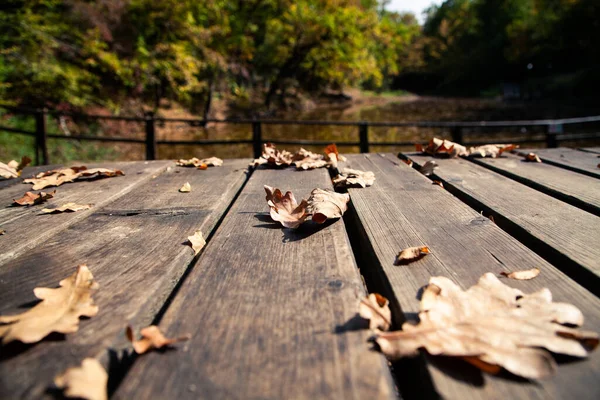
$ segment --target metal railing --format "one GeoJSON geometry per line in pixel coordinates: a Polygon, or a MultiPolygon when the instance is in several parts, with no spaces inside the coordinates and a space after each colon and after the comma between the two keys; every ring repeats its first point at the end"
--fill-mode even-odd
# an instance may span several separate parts
{"type": "Polygon", "coordinates": [[[465,141],[463,137],[463,128],[488,128],[545,127],[544,137],[501,141],[493,141],[497,143],[545,143],[547,147],[558,147],[559,141],[600,139],[600,132],[564,134],[563,129],[565,125],[582,124],[600,122],[600,116],[556,119],[508,121],[429,121],[395,122],[340,121],[266,119],[194,119],[157,117],[151,112],[147,112],[144,117],[126,117],[76,113],[44,109],[29,109],[0,106],[14,114],[32,115],[35,119],[35,131],[28,131],[0,125],[0,131],[3,131],[35,137],[36,164],[50,164],[47,138],[107,142],[120,142],[145,144],[146,160],[156,160],[158,145],[209,145],[252,144],[254,156],[258,158],[261,154],[263,143],[306,145],[328,145],[331,141],[287,139],[264,139],[262,133],[262,125],[354,126],[358,128],[358,141],[335,142],[339,146],[358,146],[361,153],[368,153],[371,145],[382,146],[412,146],[415,142],[369,142],[369,127],[418,127],[450,129],[451,139],[464,145],[479,145],[487,142],[465,141]],[[145,138],[110,137],[82,135],[64,135],[47,133],[47,116],[66,117],[94,120],[112,120],[144,123],[145,127],[145,138]],[[228,124],[249,124],[252,128],[252,138],[239,140],[158,140],[156,134],[156,123],[175,122],[186,123],[192,127],[205,127],[207,123],[228,124]]]}

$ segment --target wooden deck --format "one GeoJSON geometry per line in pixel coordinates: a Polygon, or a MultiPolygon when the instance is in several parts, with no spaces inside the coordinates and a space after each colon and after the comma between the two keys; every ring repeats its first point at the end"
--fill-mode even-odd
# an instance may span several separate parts
{"type": "MultiPolygon", "coordinates": [[[[66,335],[53,334],[35,345],[14,342],[0,348],[0,399],[51,398],[58,393],[51,385],[55,375],[89,357],[97,358],[109,372],[109,394],[112,399],[216,399],[393,398],[500,399],[600,399],[600,349],[583,361],[557,357],[559,369],[551,379],[530,382],[505,373],[495,376],[483,373],[461,360],[425,355],[390,363],[367,341],[372,333],[355,325],[359,300],[368,292],[379,292],[390,299],[395,330],[405,321],[416,321],[419,310],[418,293],[432,276],[446,276],[464,288],[474,285],[483,273],[538,268],[543,272],[534,280],[506,282],[528,293],[547,286],[556,301],[572,303],[584,313],[586,330],[600,332],[600,178],[598,148],[537,151],[544,163],[527,163],[512,153],[497,159],[435,159],[439,166],[429,178],[415,168],[431,158],[415,154],[351,154],[344,166],[376,173],[375,185],[364,189],[349,189],[351,204],[345,218],[320,225],[308,222],[296,230],[284,229],[270,219],[263,188],[265,184],[294,192],[297,198],[307,198],[312,188],[332,188],[329,170],[248,169],[249,160],[225,160],[224,165],[203,170],[177,167],[170,161],[115,163],[97,165],[124,170],[126,176],[62,185],[47,204],[30,207],[11,207],[12,200],[31,188],[19,179],[0,182],[0,227],[7,232],[0,237],[0,315],[16,314],[35,304],[34,287],[52,287],[74,272],[76,265],[86,263],[101,287],[93,296],[100,313],[82,321],[78,332],[66,335]],[[159,325],[168,337],[191,333],[191,339],[170,350],[135,356],[124,334],[127,324],[138,329],[151,324],[159,325]],[[428,245],[433,254],[409,265],[394,266],[395,255],[405,247],[428,245]],[[50,215],[40,213],[41,208],[69,202],[95,204],[90,210],[50,215]],[[200,228],[208,244],[197,257],[184,241],[200,228]],[[191,184],[192,193],[177,192],[186,181],[191,184]],[[400,159],[413,159],[413,169],[400,159]],[[444,187],[432,184],[433,179],[443,182],[444,187]]],[[[55,166],[26,168],[23,177],[55,166]]]]}

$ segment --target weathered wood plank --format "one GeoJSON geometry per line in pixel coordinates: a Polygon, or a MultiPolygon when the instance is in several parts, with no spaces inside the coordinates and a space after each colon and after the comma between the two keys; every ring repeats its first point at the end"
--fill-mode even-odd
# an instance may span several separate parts
{"type": "Polygon", "coordinates": [[[578,150],[586,151],[588,152],[600,154],[600,147],[587,147],[585,148],[578,148],[578,150]]]}
{"type": "Polygon", "coordinates": [[[126,176],[121,176],[90,181],[70,183],[44,189],[45,192],[56,190],[54,198],[43,204],[30,207],[15,207],[11,206],[13,199],[19,198],[26,192],[31,190],[31,184],[12,185],[1,190],[0,195],[0,226],[7,232],[0,241],[0,265],[22,253],[51,238],[74,222],[84,219],[97,209],[131,191],[165,169],[169,165],[174,165],[173,161],[152,161],[150,162],[127,162],[108,164],[90,164],[88,168],[101,167],[109,167],[123,170],[126,176]],[[64,213],[60,215],[53,215],[41,214],[40,210],[47,207],[58,206],[70,202],[82,204],[94,204],[93,209],[71,213],[64,213]]]}
{"type": "MultiPolygon", "coordinates": [[[[465,288],[471,287],[485,273],[527,269],[535,266],[541,269],[541,275],[530,281],[506,281],[508,285],[530,292],[546,287],[550,288],[556,301],[567,301],[579,307],[586,316],[586,328],[600,331],[600,300],[563,274],[491,222],[419,173],[390,154],[382,155],[348,155],[350,167],[375,172],[376,180],[373,186],[363,189],[349,189],[354,208],[347,213],[347,223],[357,222],[358,245],[364,258],[362,271],[374,288],[390,298],[397,327],[402,320],[416,321],[419,310],[419,292],[432,276],[445,276],[465,288]],[[428,245],[432,254],[408,265],[394,266],[395,255],[404,247],[428,245]]],[[[400,380],[401,388],[419,398],[467,399],[524,399],[575,398],[592,399],[600,397],[600,388],[596,383],[600,376],[600,352],[596,351],[584,362],[561,364],[556,375],[551,379],[533,383],[503,375],[497,377],[483,374],[459,360],[429,357],[421,359],[431,380],[431,386],[426,385],[427,378],[420,375],[408,382],[400,380]]],[[[418,375],[418,366],[410,362],[397,368],[400,376],[418,375]]]]}
{"type": "Polygon", "coordinates": [[[60,167],[57,165],[45,165],[41,166],[29,167],[24,168],[22,172],[20,177],[16,178],[8,179],[4,179],[0,178],[0,189],[21,183],[25,179],[34,176],[38,173],[60,167]]]}
{"type": "Polygon", "coordinates": [[[544,162],[597,178],[600,178],[600,168],[598,168],[600,160],[596,154],[568,148],[557,148],[553,149],[520,149],[519,152],[525,154],[532,152],[536,153],[544,162]]]}
{"type": "Polygon", "coordinates": [[[518,181],[530,187],[545,193],[596,215],[600,215],[600,180],[587,176],[546,163],[527,162],[521,157],[511,154],[505,154],[501,157],[495,158],[473,158],[472,161],[510,178],[518,181]]]}
{"type": "Polygon", "coordinates": [[[264,184],[295,192],[297,198],[306,197],[314,187],[329,188],[331,184],[326,171],[256,170],[197,264],[185,281],[159,325],[169,334],[192,333],[192,339],[176,351],[150,354],[138,358],[114,398],[250,398],[259,399],[304,398],[389,398],[394,396],[388,369],[384,357],[369,350],[366,330],[335,333],[336,326],[344,324],[355,315],[358,303],[365,291],[350,248],[342,220],[322,225],[306,224],[297,230],[282,230],[280,225],[271,221],[266,212],[264,184]]]}
{"type": "Polygon", "coordinates": [[[34,346],[10,345],[0,351],[0,398],[40,398],[56,374],[72,365],[79,364],[84,357],[98,357],[106,364],[115,367],[106,350],[112,347],[118,355],[119,349],[127,346],[123,332],[127,324],[142,327],[152,323],[194,258],[193,250],[184,242],[198,228],[208,237],[246,180],[245,169],[249,160],[225,160],[224,166],[202,171],[190,168],[173,167],[104,207],[95,209],[91,216],[72,225],[45,243],[0,267],[0,314],[16,313],[22,305],[34,300],[32,289],[38,286],[55,287],[59,280],[73,273],[77,264],[87,263],[100,287],[93,297],[100,310],[97,316],[81,322],[79,331],[64,338],[55,335],[53,340],[47,339],[34,346]],[[178,189],[186,182],[191,182],[192,193],[179,193],[178,189]]]}
{"type": "MultiPolygon", "coordinates": [[[[492,216],[497,224],[584,286],[596,294],[600,294],[600,248],[597,244],[600,230],[600,219],[593,215],[466,160],[458,159],[435,159],[439,166],[435,171],[435,175],[444,182],[446,189],[477,210],[492,216]]],[[[412,154],[407,156],[420,166],[432,158],[428,156],[412,154]]]]}

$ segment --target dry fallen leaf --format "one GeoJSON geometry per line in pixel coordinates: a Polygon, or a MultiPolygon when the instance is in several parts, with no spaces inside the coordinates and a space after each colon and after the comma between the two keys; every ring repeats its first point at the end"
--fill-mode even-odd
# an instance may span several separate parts
{"type": "Polygon", "coordinates": [[[189,340],[191,336],[189,334],[178,338],[167,339],[157,326],[151,325],[141,330],[142,339],[138,340],[135,340],[132,327],[128,326],[126,330],[126,335],[128,339],[132,344],[136,353],[139,354],[143,354],[150,350],[162,348],[178,342],[189,340]]]}
{"type": "Polygon", "coordinates": [[[98,168],[88,169],[84,166],[74,166],[74,167],[52,170],[38,174],[35,178],[25,179],[23,183],[33,183],[32,190],[38,190],[50,186],[59,186],[64,183],[73,182],[82,178],[105,178],[125,175],[122,171],[103,168],[98,168]]]}
{"type": "Polygon", "coordinates": [[[430,249],[426,246],[420,247],[413,247],[407,248],[403,250],[398,254],[396,259],[394,263],[396,265],[404,265],[417,260],[421,258],[430,253],[430,249]]]}
{"type": "Polygon", "coordinates": [[[542,162],[540,158],[534,153],[528,153],[525,157],[525,161],[532,162],[536,162],[540,163],[542,162]]]}
{"type": "Polygon", "coordinates": [[[38,193],[28,192],[25,193],[22,198],[13,200],[13,204],[23,206],[28,206],[40,204],[44,202],[53,197],[56,192],[54,191],[50,193],[42,192],[38,193]]]}
{"type": "Polygon", "coordinates": [[[464,291],[446,277],[432,277],[422,296],[418,325],[404,324],[401,331],[378,334],[376,341],[383,352],[391,358],[398,358],[417,355],[419,349],[424,349],[434,355],[476,358],[480,365],[500,366],[514,374],[531,379],[545,378],[555,371],[555,361],[542,347],[553,352],[578,357],[584,357],[598,345],[598,335],[593,332],[587,332],[561,325],[580,326],[583,322],[583,315],[575,306],[565,303],[553,303],[550,291],[546,288],[529,295],[503,284],[490,272],[480,278],[478,284],[464,291]]]}
{"type": "Polygon", "coordinates": [[[418,144],[416,146],[417,151],[436,156],[444,155],[452,157],[463,156],[469,155],[467,148],[457,143],[446,140],[435,138],[433,138],[425,148],[422,145],[418,144]]]}
{"type": "Polygon", "coordinates": [[[93,206],[91,204],[81,205],[75,204],[77,203],[71,203],[71,202],[63,205],[59,207],[51,209],[47,208],[42,209],[41,212],[44,213],[56,213],[71,212],[75,212],[83,210],[89,209],[93,206]]]}
{"type": "Polygon", "coordinates": [[[390,330],[391,322],[391,312],[388,299],[376,293],[372,293],[366,298],[361,300],[359,307],[359,314],[361,317],[370,321],[369,329],[378,329],[384,331],[390,330]]]}
{"type": "Polygon", "coordinates": [[[188,240],[194,252],[194,255],[197,255],[202,249],[206,244],[206,242],[201,231],[197,230],[198,231],[195,231],[194,235],[188,237],[188,240]]]}
{"type": "Polygon", "coordinates": [[[309,214],[312,214],[312,220],[318,223],[323,223],[328,219],[339,218],[344,214],[347,209],[347,203],[349,202],[350,198],[349,194],[342,194],[327,190],[317,188],[312,191],[307,203],[307,210],[309,214]]]}
{"type": "Polygon", "coordinates": [[[511,144],[504,145],[502,144],[489,144],[485,145],[476,147],[471,147],[469,150],[469,156],[490,157],[495,158],[501,156],[503,152],[513,150],[517,148],[518,146],[511,144]]]}
{"type": "Polygon", "coordinates": [[[32,308],[20,314],[9,316],[0,316],[0,322],[6,325],[0,325],[0,336],[2,344],[17,340],[26,343],[33,343],[41,340],[52,332],[65,333],[70,333],[78,331],[79,318],[83,316],[90,317],[97,315],[98,309],[91,298],[92,292],[98,288],[98,284],[94,281],[93,276],[86,265],[79,265],[76,272],[69,277],[59,282],[60,288],[35,288],[34,293],[37,298],[42,300],[32,308]]]}
{"type": "Polygon", "coordinates": [[[71,367],[61,374],[55,377],[54,384],[60,389],[64,389],[64,396],[71,398],[79,398],[89,400],[108,400],[107,392],[108,374],[98,360],[91,358],[87,358],[82,361],[81,367],[71,367]]]}
{"type": "Polygon", "coordinates": [[[12,160],[7,164],[0,162],[0,177],[7,179],[15,178],[21,175],[21,171],[32,161],[28,156],[23,156],[20,162],[12,160]]]}
{"type": "Polygon", "coordinates": [[[346,168],[344,168],[340,174],[333,179],[334,186],[339,187],[359,187],[364,188],[373,185],[375,178],[374,172],[369,171],[363,171],[346,168]]]}
{"type": "Polygon", "coordinates": [[[307,201],[304,199],[298,204],[292,192],[288,191],[283,195],[280,189],[278,189],[265,185],[266,199],[270,209],[270,215],[273,220],[280,222],[284,227],[294,229],[304,222],[308,216],[307,209],[307,201]]]}
{"type": "Polygon", "coordinates": [[[292,156],[293,163],[297,169],[301,169],[305,170],[310,169],[314,169],[324,167],[328,164],[322,155],[311,152],[302,148],[292,156]]]}
{"type": "Polygon", "coordinates": [[[540,270],[537,268],[531,268],[533,269],[519,271],[507,272],[504,271],[500,272],[500,274],[509,278],[517,280],[528,280],[532,279],[536,277],[540,274],[540,270]]]}
{"type": "Polygon", "coordinates": [[[433,174],[434,170],[434,169],[439,167],[437,163],[433,160],[429,160],[423,164],[419,170],[419,172],[420,172],[426,176],[433,174]]]}
{"type": "Polygon", "coordinates": [[[191,186],[189,182],[186,182],[179,190],[179,192],[184,193],[192,192],[191,191],[191,186]]]}
{"type": "Polygon", "coordinates": [[[433,180],[432,184],[437,185],[443,188],[444,186],[442,181],[437,180],[433,180]]]}
{"type": "Polygon", "coordinates": [[[195,157],[188,160],[184,159],[180,159],[175,163],[179,166],[188,167],[195,167],[199,169],[206,169],[210,166],[222,166],[223,160],[219,158],[215,157],[208,158],[204,159],[199,159],[195,157]]]}
{"type": "Polygon", "coordinates": [[[293,161],[293,154],[285,150],[279,151],[276,146],[271,143],[264,143],[263,146],[263,152],[260,158],[254,160],[251,165],[258,166],[258,165],[267,164],[278,167],[287,166],[291,165],[293,161]]]}
{"type": "Polygon", "coordinates": [[[402,159],[402,161],[410,167],[414,166],[413,165],[413,161],[408,159],[402,159]]]}
{"type": "Polygon", "coordinates": [[[4,229],[0,229],[0,235],[4,235],[6,232],[4,229]]]}

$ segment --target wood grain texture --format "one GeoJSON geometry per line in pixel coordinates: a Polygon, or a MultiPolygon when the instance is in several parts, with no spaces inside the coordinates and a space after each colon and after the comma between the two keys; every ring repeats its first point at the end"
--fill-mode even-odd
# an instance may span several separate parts
{"type": "Polygon", "coordinates": [[[101,167],[107,167],[121,169],[126,175],[108,178],[64,184],[58,187],[49,187],[42,191],[49,192],[56,190],[54,198],[42,204],[29,207],[18,207],[12,206],[13,199],[19,198],[26,192],[31,190],[31,184],[25,184],[13,185],[0,190],[0,226],[8,232],[0,238],[0,266],[10,260],[55,236],[70,225],[85,218],[90,215],[97,209],[126,194],[145,182],[151,180],[154,175],[158,174],[169,165],[174,165],[173,161],[150,161],[148,162],[126,162],[107,164],[89,164],[88,168],[101,167]],[[81,211],[73,213],[51,214],[42,214],[41,209],[59,206],[69,202],[74,202],[80,204],[95,204],[90,210],[81,211]]]}
{"type": "Polygon", "coordinates": [[[519,149],[519,153],[528,154],[526,153],[532,152],[536,153],[544,162],[597,178],[600,178],[600,168],[597,167],[600,161],[596,154],[588,152],[567,148],[557,148],[553,149],[519,149]]]}
{"type": "Polygon", "coordinates": [[[149,354],[139,357],[113,398],[236,399],[392,398],[394,394],[385,358],[369,349],[367,330],[335,332],[337,326],[342,326],[356,315],[359,299],[366,294],[350,248],[342,219],[321,225],[306,222],[297,231],[285,229],[270,219],[263,188],[265,184],[294,192],[297,199],[306,198],[313,187],[331,188],[326,170],[308,171],[280,170],[259,170],[254,173],[169,308],[159,326],[170,335],[191,333],[193,338],[175,351],[149,354]]]}
{"type": "MultiPolygon", "coordinates": [[[[595,294],[600,294],[600,248],[598,244],[598,234],[600,230],[600,218],[473,163],[467,160],[457,158],[453,159],[435,159],[439,166],[435,171],[435,175],[444,182],[445,188],[477,210],[492,216],[497,224],[548,260],[595,294]]],[[[428,156],[410,154],[410,159],[420,165],[432,158],[428,156]]]]}
{"type": "Polygon", "coordinates": [[[526,185],[598,216],[600,215],[600,180],[587,176],[546,163],[527,162],[520,156],[505,153],[502,157],[494,158],[472,158],[471,161],[483,166],[526,185]]]}
{"type": "Polygon", "coordinates": [[[585,148],[578,148],[578,150],[589,152],[593,153],[600,154],[600,147],[587,147],[585,148]]]}
{"type": "Polygon", "coordinates": [[[34,287],[56,287],[58,282],[74,272],[76,264],[87,263],[100,287],[93,297],[99,308],[99,314],[88,320],[81,321],[79,332],[62,337],[54,335],[33,346],[10,345],[0,349],[0,398],[41,398],[54,376],[69,366],[79,364],[84,357],[97,357],[106,365],[117,369],[106,350],[111,347],[119,355],[122,348],[130,348],[123,333],[127,323],[139,329],[152,323],[194,258],[194,252],[185,240],[198,228],[208,237],[246,180],[245,168],[250,160],[225,160],[224,165],[203,171],[191,168],[172,167],[103,208],[96,208],[91,216],[72,225],[45,243],[9,262],[0,269],[0,313],[4,315],[18,312],[23,305],[32,306],[34,287]],[[191,182],[192,193],[179,193],[178,189],[186,182],[191,182]]]}
{"type": "MultiPolygon", "coordinates": [[[[349,189],[353,207],[348,217],[356,220],[365,231],[360,253],[373,255],[363,269],[363,274],[369,274],[380,280],[374,284],[391,300],[396,326],[404,320],[416,321],[419,310],[419,292],[432,276],[444,276],[466,289],[476,283],[480,276],[487,272],[497,273],[538,267],[543,272],[531,281],[504,281],[509,285],[530,293],[546,286],[550,288],[556,301],[570,302],[580,308],[586,317],[585,328],[600,332],[600,300],[563,274],[491,222],[431,181],[390,154],[348,155],[348,167],[374,172],[376,180],[373,186],[363,189],[349,189]],[[406,247],[428,245],[432,254],[407,265],[393,266],[396,254],[406,247]]],[[[600,352],[596,351],[586,361],[561,364],[556,375],[550,379],[538,382],[528,382],[506,375],[494,376],[483,374],[460,360],[438,357],[427,357],[425,363],[433,388],[428,388],[423,378],[414,381],[413,395],[419,398],[472,399],[528,399],[571,398],[594,399],[600,397],[600,388],[596,383],[600,377],[600,352]]],[[[400,367],[398,374],[410,373],[400,367]]]]}

